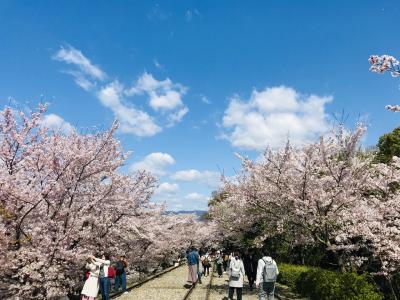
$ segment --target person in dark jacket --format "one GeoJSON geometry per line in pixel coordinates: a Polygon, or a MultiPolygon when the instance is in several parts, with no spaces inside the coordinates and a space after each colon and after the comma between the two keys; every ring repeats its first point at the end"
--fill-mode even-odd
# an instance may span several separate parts
{"type": "Polygon", "coordinates": [[[254,283],[256,279],[257,271],[258,261],[255,255],[254,251],[246,251],[243,260],[245,271],[246,274],[249,282],[250,290],[253,290],[254,283]]]}
{"type": "Polygon", "coordinates": [[[122,291],[125,293],[127,292],[126,285],[126,269],[128,265],[128,264],[124,256],[121,256],[118,260],[115,265],[116,272],[115,283],[115,291],[118,291],[119,288],[122,287],[122,291]]]}

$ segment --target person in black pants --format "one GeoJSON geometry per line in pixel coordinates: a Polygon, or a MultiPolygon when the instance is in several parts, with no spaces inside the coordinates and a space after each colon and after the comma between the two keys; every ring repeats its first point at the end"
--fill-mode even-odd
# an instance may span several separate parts
{"type": "Polygon", "coordinates": [[[211,262],[211,258],[209,254],[207,252],[204,257],[202,262],[204,271],[202,272],[204,272],[204,276],[209,276],[209,271],[211,262]]]}
{"type": "Polygon", "coordinates": [[[246,251],[243,260],[245,271],[246,274],[249,282],[250,290],[253,290],[254,283],[256,279],[257,271],[258,261],[255,256],[254,251],[246,251]]]}
{"type": "Polygon", "coordinates": [[[229,259],[229,255],[226,253],[224,253],[223,256],[223,269],[225,273],[227,270],[229,259]]]}
{"type": "Polygon", "coordinates": [[[243,262],[240,257],[240,256],[239,252],[235,252],[234,257],[231,258],[231,260],[229,268],[229,286],[228,297],[229,299],[233,299],[233,295],[235,290],[237,295],[237,300],[242,300],[242,295],[244,279],[245,272],[243,262]]]}
{"type": "Polygon", "coordinates": [[[217,270],[218,276],[221,277],[222,277],[222,269],[223,261],[222,254],[218,253],[220,252],[218,251],[216,256],[215,258],[215,262],[217,270]]]}

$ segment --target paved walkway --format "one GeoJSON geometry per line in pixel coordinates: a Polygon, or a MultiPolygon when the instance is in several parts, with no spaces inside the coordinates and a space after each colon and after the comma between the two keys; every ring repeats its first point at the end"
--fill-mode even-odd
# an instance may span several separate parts
{"type": "Polygon", "coordinates": [[[122,295],[116,299],[120,300],[178,300],[182,299],[188,290],[189,286],[185,286],[187,278],[188,271],[187,270],[187,266],[182,266],[167,273],[162,275],[159,277],[146,283],[139,287],[132,290],[127,294],[122,295]]]}
{"type": "MultiPolygon", "coordinates": [[[[190,286],[186,282],[188,273],[187,266],[182,266],[164,274],[157,278],[146,283],[139,287],[132,290],[127,294],[122,295],[117,298],[119,300],[179,300],[183,298],[187,292],[190,286]]],[[[202,277],[202,284],[197,284],[190,296],[188,300],[206,300],[207,292],[211,278],[212,278],[212,283],[208,300],[226,300],[228,292],[228,276],[225,272],[221,278],[210,269],[210,276],[206,277],[202,277]]],[[[278,285],[276,290],[277,294],[275,299],[282,300],[298,300],[303,299],[290,291],[287,287],[278,285]]],[[[256,291],[250,291],[247,280],[245,280],[243,291],[243,300],[259,300],[256,291]]],[[[233,300],[237,299],[235,293],[233,300]]]]}
{"type": "Polygon", "coordinates": [[[212,270],[210,267],[210,275],[206,277],[202,276],[202,284],[196,284],[196,286],[190,295],[188,300],[204,300],[206,299],[207,291],[208,290],[210,281],[212,277],[212,270]]]}
{"type": "MultiPolygon", "coordinates": [[[[225,272],[221,278],[218,277],[217,273],[213,273],[214,278],[213,276],[212,286],[211,288],[209,300],[218,300],[227,299],[228,293],[228,276],[225,272]]],[[[248,290],[250,289],[246,280],[244,285],[243,292],[243,297],[242,295],[243,300],[258,300],[258,298],[256,294],[256,292],[248,290]]],[[[234,294],[234,299],[236,300],[236,294],[234,294]]]]}

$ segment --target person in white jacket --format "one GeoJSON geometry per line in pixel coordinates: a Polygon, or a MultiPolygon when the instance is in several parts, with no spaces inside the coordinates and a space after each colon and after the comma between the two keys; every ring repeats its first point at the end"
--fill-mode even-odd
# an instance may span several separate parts
{"type": "Polygon", "coordinates": [[[256,281],[256,286],[259,292],[259,300],[265,300],[267,295],[267,300],[274,300],[275,284],[279,271],[276,262],[271,258],[273,257],[268,256],[268,253],[264,253],[264,256],[258,261],[256,281]]]}
{"type": "Polygon", "coordinates": [[[233,298],[234,291],[236,288],[237,300],[242,300],[243,280],[244,282],[245,272],[244,265],[239,253],[235,252],[231,259],[229,267],[229,287],[228,296],[229,300],[230,300],[234,299],[233,298]]]}
{"type": "MultiPolygon", "coordinates": [[[[86,267],[89,272],[89,275],[85,282],[84,286],[81,293],[82,295],[82,300],[95,300],[98,294],[99,290],[101,286],[100,281],[102,276],[105,276],[100,274],[100,270],[102,269],[103,274],[108,274],[108,267],[111,261],[97,258],[92,255],[90,255],[87,261],[86,267]]],[[[103,294],[102,296],[103,299],[107,299],[103,294]]]]}
{"type": "Polygon", "coordinates": [[[99,288],[99,270],[100,264],[96,263],[93,258],[94,257],[90,256],[87,261],[86,268],[89,272],[89,274],[86,280],[83,288],[81,292],[82,297],[80,298],[83,300],[95,300],[98,294],[99,288]]]}

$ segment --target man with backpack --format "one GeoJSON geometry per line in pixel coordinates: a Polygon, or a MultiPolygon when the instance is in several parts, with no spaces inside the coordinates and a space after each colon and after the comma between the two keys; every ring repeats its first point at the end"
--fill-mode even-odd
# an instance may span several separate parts
{"type": "Polygon", "coordinates": [[[128,264],[124,256],[121,256],[118,260],[115,265],[116,272],[115,281],[115,291],[118,291],[119,288],[122,287],[122,291],[125,293],[127,293],[126,286],[126,273],[125,269],[127,268],[128,264]]]}
{"type": "Polygon", "coordinates": [[[276,262],[265,252],[263,257],[258,261],[256,281],[256,286],[259,291],[259,300],[265,300],[267,295],[267,300],[274,300],[275,283],[279,272],[276,262]]]}

